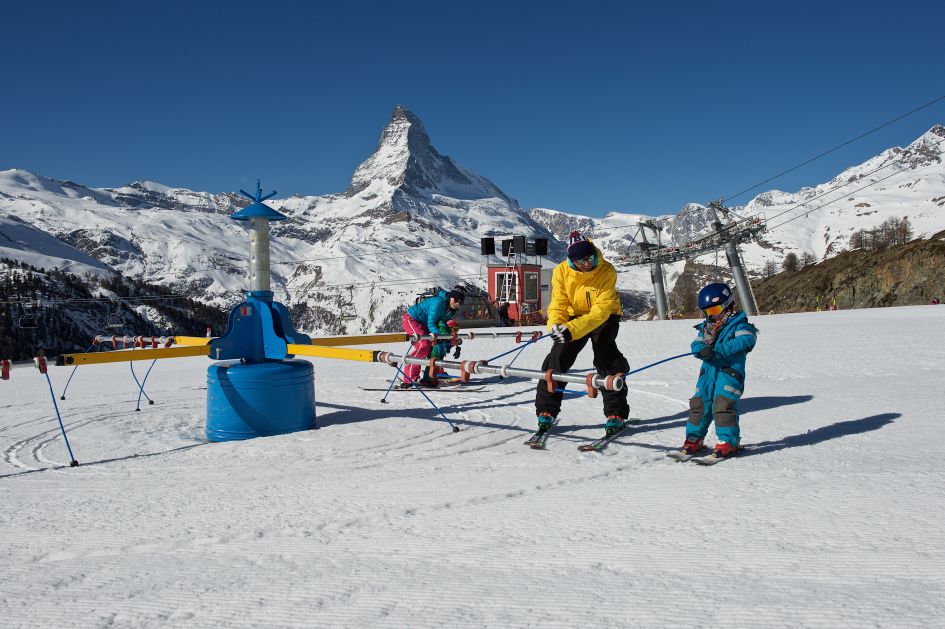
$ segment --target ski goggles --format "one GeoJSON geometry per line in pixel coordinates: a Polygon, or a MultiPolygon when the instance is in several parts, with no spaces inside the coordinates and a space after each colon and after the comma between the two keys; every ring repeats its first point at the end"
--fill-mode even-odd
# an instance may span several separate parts
{"type": "Polygon", "coordinates": [[[704,309],[703,310],[704,315],[707,317],[713,316],[717,316],[723,312],[724,308],[721,304],[717,304],[704,309]]]}
{"type": "Polygon", "coordinates": [[[592,254],[583,258],[572,261],[574,265],[581,265],[592,264],[594,260],[596,254],[592,254]]]}

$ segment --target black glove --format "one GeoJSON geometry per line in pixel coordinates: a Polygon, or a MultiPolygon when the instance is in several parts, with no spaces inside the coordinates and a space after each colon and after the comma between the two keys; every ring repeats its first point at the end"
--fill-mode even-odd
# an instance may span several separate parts
{"type": "Polygon", "coordinates": [[[453,353],[453,357],[454,359],[459,358],[461,350],[461,347],[457,344],[453,353]]]}
{"type": "Polygon", "coordinates": [[[550,335],[555,343],[564,344],[568,343],[573,339],[569,330],[564,324],[556,324],[551,328],[550,335]]]}
{"type": "Polygon", "coordinates": [[[709,360],[713,357],[714,353],[711,347],[707,346],[698,352],[696,356],[703,360],[709,360]]]}

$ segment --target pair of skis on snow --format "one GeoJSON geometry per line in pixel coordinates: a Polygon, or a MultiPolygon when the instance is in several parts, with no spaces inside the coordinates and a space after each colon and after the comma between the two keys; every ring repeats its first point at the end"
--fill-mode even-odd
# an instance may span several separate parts
{"type": "MultiPolygon", "coordinates": [[[[604,436],[590,443],[580,445],[577,450],[600,452],[609,444],[613,441],[626,433],[632,426],[639,423],[640,419],[628,419],[621,430],[613,434],[604,436]]],[[[524,442],[527,445],[534,449],[544,449],[550,432],[558,422],[558,418],[555,418],[552,424],[547,428],[536,430],[529,439],[524,442]]]]}
{"type": "Polygon", "coordinates": [[[688,453],[685,449],[681,449],[667,453],[667,457],[679,462],[684,462],[691,461],[697,464],[707,466],[714,465],[731,457],[724,457],[716,456],[714,452],[701,456],[688,453]]]}
{"type": "MultiPolygon", "coordinates": [[[[613,434],[604,436],[590,443],[580,445],[577,450],[588,452],[601,452],[609,444],[629,431],[632,426],[639,423],[640,419],[628,419],[621,430],[613,434]]],[[[724,461],[725,457],[718,457],[711,453],[705,456],[698,456],[689,453],[684,450],[678,450],[667,453],[667,457],[680,462],[691,461],[699,465],[708,466],[724,461]]],[[[544,449],[550,432],[558,424],[558,418],[555,418],[552,424],[546,428],[537,430],[523,443],[534,449],[544,449]]]]}
{"type": "MultiPolygon", "coordinates": [[[[440,380],[440,384],[436,387],[420,387],[426,392],[452,392],[461,391],[469,393],[476,392],[480,392],[486,390],[484,386],[469,385],[462,382],[458,379],[440,380]]],[[[418,391],[417,387],[402,388],[396,386],[390,389],[390,392],[395,392],[418,391]]],[[[388,391],[388,387],[362,387],[358,388],[364,391],[388,391]]]]}

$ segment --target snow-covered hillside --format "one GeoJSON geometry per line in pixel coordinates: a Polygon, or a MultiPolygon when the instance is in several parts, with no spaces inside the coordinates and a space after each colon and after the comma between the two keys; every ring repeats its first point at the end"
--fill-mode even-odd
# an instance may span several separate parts
{"type": "MultiPolygon", "coordinates": [[[[340,309],[355,316],[332,332],[374,330],[404,303],[412,303],[417,292],[432,286],[450,286],[462,281],[485,287],[479,238],[520,234],[551,239],[551,235],[518,207],[517,203],[485,178],[469,172],[434,149],[420,121],[408,109],[396,107],[375,152],[356,169],[350,188],[343,194],[276,199],[266,202],[290,218],[273,226],[272,247],[273,289],[278,300],[302,313],[327,312],[337,319],[340,309]]],[[[240,290],[247,288],[248,238],[243,224],[226,217],[246,203],[233,194],[210,195],[144,182],[113,189],[92,190],[70,182],[57,181],[20,170],[0,172],[0,212],[19,218],[91,254],[116,271],[154,283],[168,285],[204,301],[228,307],[241,299],[240,290]]],[[[309,332],[327,331],[303,315],[300,325],[309,332]]],[[[551,250],[556,257],[564,250],[555,240],[551,250]]]]}
{"type": "MultiPolygon", "coordinates": [[[[419,395],[393,392],[386,403],[356,387],[382,385],[393,370],[380,364],[314,360],[319,430],[242,442],[209,444],[203,439],[207,359],[159,360],[145,386],[155,404],[135,413],[138,390],[126,364],[81,366],[59,408],[80,468],[70,468],[46,381],[36,370],[14,370],[11,381],[0,381],[0,487],[4,491],[0,540],[0,614],[6,627],[120,626],[637,627],[940,627],[945,606],[945,476],[938,451],[945,398],[945,305],[755,317],[760,341],[750,356],[742,414],[743,454],[710,468],[668,461],[666,452],[680,445],[698,362],[682,358],[630,376],[630,405],[641,424],[601,454],[578,452],[576,447],[603,432],[602,402],[582,396],[565,400],[560,424],[543,452],[521,445],[534,424],[534,382],[485,380],[485,390],[429,394],[462,430],[454,434],[419,395]]],[[[691,321],[624,323],[618,341],[633,369],[688,350],[691,321]]],[[[489,358],[509,349],[509,343],[478,337],[464,345],[464,358],[489,358]]],[[[548,347],[545,340],[523,352],[515,366],[537,370],[548,347]]],[[[57,399],[72,369],[53,367],[49,372],[57,399]]],[[[591,367],[587,349],[575,367],[591,367]]]]}
{"type": "MultiPolygon", "coordinates": [[[[844,171],[826,183],[792,193],[773,190],[759,194],[744,206],[733,208],[737,215],[744,217],[759,215],[767,219],[768,231],[759,241],[740,246],[746,269],[758,274],[769,260],[780,265],[786,253],[811,254],[818,260],[830,257],[845,249],[853,232],[877,227],[889,218],[909,218],[915,237],[927,237],[945,228],[945,127],[937,125],[905,148],[895,147],[844,171]]],[[[674,215],[653,217],[619,213],[608,214],[604,219],[594,219],[542,209],[530,211],[531,216],[561,237],[574,228],[590,231],[608,256],[617,260],[636,243],[632,240],[639,222],[649,220],[662,227],[660,242],[668,246],[683,246],[713,230],[706,206],[691,202],[674,215]]],[[[631,268],[621,274],[622,287],[649,286],[648,268],[631,268]]],[[[683,262],[664,266],[670,288],[683,267],[683,262]]],[[[695,259],[704,264],[715,265],[715,253],[695,259]]],[[[651,242],[656,242],[656,235],[650,229],[646,234],[651,242]]],[[[727,266],[723,254],[720,265],[727,266]]]]}
{"type": "Polygon", "coordinates": [[[101,261],[34,227],[15,216],[0,214],[0,257],[14,260],[41,268],[54,268],[77,275],[83,275],[87,273],[100,274],[110,273],[109,267],[101,261]]]}
{"type": "MultiPolygon", "coordinates": [[[[634,246],[633,236],[640,220],[651,220],[662,227],[661,243],[681,245],[711,230],[706,207],[691,203],[674,215],[657,217],[613,212],[602,220],[543,208],[524,212],[514,199],[485,178],[467,170],[435,149],[419,118],[399,105],[383,130],[377,150],[355,169],[350,187],[342,193],[274,199],[267,202],[289,218],[272,226],[272,286],[278,300],[293,308],[300,329],[312,333],[357,333],[395,326],[396,311],[426,288],[464,282],[485,289],[485,274],[478,240],[485,236],[550,238],[549,266],[563,258],[565,237],[572,228],[588,232],[611,260],[617,260],[634,246]]],[[[167,286],[201,301],[227,307],[242,299],[240,291],[247,288],[248,239],[244,224],[226,218],[247,202],[236,194],[196,192],[146,181],[115,188],[93,189],[16,169],[0,172],[0,245],[2,253],[37,265],[84,269],[91,258],[101,263],[96,268],[167,286]],[[30,246],[10,245],[13,217],[36,230],[30,246]],[[80,250],[69,257],[70,246],[80,250]]],[[[735,211],[743,215],[765,213],[770,229],[762,241],[741,247],[748,272],[759,272],[769,260],[780,263],[786,253],[811,253],[818,259],[841,251],[853,230],[873,228],[890,217],[908,217],[917,237],[945,229],[945,169],[942,162],[945,128],[937,126],[904,149],[893,148],[819,186],[794,193],[766,191],[735,211]]],[[[617,288],[649,298],[652,290],[648,267],[620,267],[617,288]]],[[[667,289],[673,286],[685,263],[665,265],[667,289]]],[[[709,255],[699,261],[710,265],[725,258],[709,255]]]]}

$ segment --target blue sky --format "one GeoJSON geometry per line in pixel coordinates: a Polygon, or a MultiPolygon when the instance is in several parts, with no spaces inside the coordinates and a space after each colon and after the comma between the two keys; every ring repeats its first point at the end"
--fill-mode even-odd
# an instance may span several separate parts
{"type": "MultiPolygon", "coordinates": [[[[148,178],[171,186],[216,192],[251,187],[258,176],[281,196],[344,191],[356,166],[372,152],[395,104],[404,104],[423,121],[434,145],[463,166],[491,179],[525,208],[544,207],[597,216],[613,211],[661,214],[677,211],[684,203],[728,197],[804,160],[945,94],[945,2],[778,3],[678,2],[643,8],[627,2],[252,2],[127,2],[53,3],[6,3],[0,48],[5,88],[0,99],[0,169],[19,168],[100,188],[148,178]]],[[[907,144],[945,118],[945,100],[761,188],[792,190],[822,182],[890,146],[907,144]]],[[[737,205],[749,201],[751,194],[730,200],[737,205]]]]}

